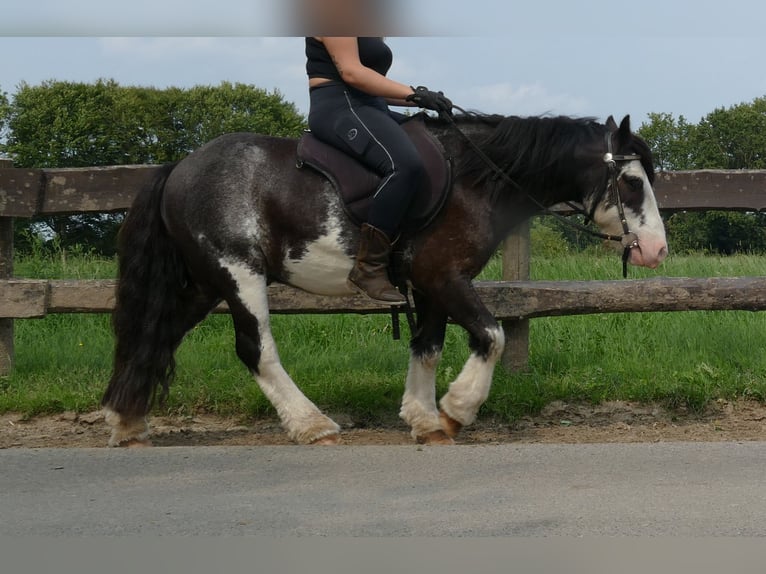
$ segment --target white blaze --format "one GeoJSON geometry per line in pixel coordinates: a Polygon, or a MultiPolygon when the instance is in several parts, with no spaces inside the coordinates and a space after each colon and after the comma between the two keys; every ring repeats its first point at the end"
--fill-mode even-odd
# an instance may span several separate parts
{"type": "MultiPolygon", "coordinates": [[[[621,177],[640,178],[643,182],[643,201],[638,213],[626,206],[624,210],[629,230],[638,236],[639,248],[631,250],[630,263],[637,265],[642,265],[654,268],[662,261],[667,254],[667,243],[664,226],[651,184],[639,160],[632,160],[622,170],[621,177]]],[[[605,206],[602,201],[594,212],[594,221],[604,233],[621,236],[623,232],[616,205],[605,206]]],[[[616,248],[623,249],[619,243],[613,242],[616,248]]]]}

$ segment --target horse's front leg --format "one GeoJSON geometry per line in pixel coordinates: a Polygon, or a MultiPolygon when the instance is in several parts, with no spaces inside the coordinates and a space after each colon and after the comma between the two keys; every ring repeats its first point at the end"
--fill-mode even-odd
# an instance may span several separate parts
{"type": "Polygon", "coordinates": [[[420,444],[454,444],[453,440],[445,434],[441,423],[435,395],[436,370],[441,357],[446,329],[446,313],[438,310],[428,301],[416,295],[416,305],[418,313],[418,325],[410,345],[410,359],[400,416],[411,428],[412,437],[420,444]]]}
{"type": "Polygon", "coordinates": [[[456,436],[463,427],[472,423],[475,419],[479,409],[489,395],[494,368],[503,351],[504,345],[504,332],[482,302],[469,282],[453,285],[449,291],[450,296],[443,302],[453,320],[469,332],[469,346],[472,352],[459,375],[451,384],[448,391],[439,402],[441,423],[444,431],[450,437],[456,436]]]}

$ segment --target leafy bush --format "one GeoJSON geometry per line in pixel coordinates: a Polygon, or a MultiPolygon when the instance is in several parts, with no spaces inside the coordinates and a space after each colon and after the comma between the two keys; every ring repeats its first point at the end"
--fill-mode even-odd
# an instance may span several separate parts
{"type": "MultiPolygon", "coordinates": [[[[198,86],[188,89],[170,88],[162,90],[148,87],[124,87],[111,80],[101,80],[93,84],[49,81],[37,86],[22,84],[10,100],[0,91],[0,150],[9,155],[17,167],[42,168],[166,163],[178,160],[218,135],[236,131],[247,131],[280,136],[296,136],[305,127],[305,119],[292,103],[286,102],[278,91],[268,92],[250,85],[222,83],[218,86],[198,86]]],[[[43,217],[18,223],[16,239],[20,249],[29,248],[28,237],[41,234],[47,242],[57,238],[61,248],[83,245],[105,255],[114,253],[116,233],[123,214],[81,214],[72,216],[43,217]]]]}
{"type": "Polygon", "coordinates": [[[705,252],[726,255],[737,253],[766,253],[766,213],[741,213],[717,211],[677,213],[667,218],[666,225],[669,246],[677,253],[705,252]]]}

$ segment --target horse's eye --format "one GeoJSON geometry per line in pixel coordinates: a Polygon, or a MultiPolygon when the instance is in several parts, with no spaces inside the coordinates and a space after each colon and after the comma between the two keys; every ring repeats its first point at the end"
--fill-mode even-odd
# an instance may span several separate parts
{"type": "Polygon", "coordinates": [[[625,180],[633,191],[642,191],[644,183],[642,178],[636,177],[626,177],[625,180]]]}

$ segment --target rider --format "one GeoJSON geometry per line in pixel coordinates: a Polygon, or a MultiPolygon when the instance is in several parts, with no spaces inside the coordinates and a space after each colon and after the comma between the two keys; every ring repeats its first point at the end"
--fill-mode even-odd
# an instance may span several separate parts
{"type": "Polygon", "coordinates": [[[425,169],[416,149],[400,125],[405,116],[389,110],[388,105],[414,106],[451,114],[452,102],[440,92],[431,91],[424,87],[413,88],[385,77],[392,63],[392,52],[381,37],[306,37],[306,63],[310,92],[309,128],[316,137],[356,158],[382,177],[371,204],[367,222],[361,226],[361,240],[355,264],[348,277],[349,283],[373,299],[392,304],[406,303],[404,296],[389,281],[387,270],[393,240],[396,236],[398,227],[411,201],[425,182],[425,169]]]}

